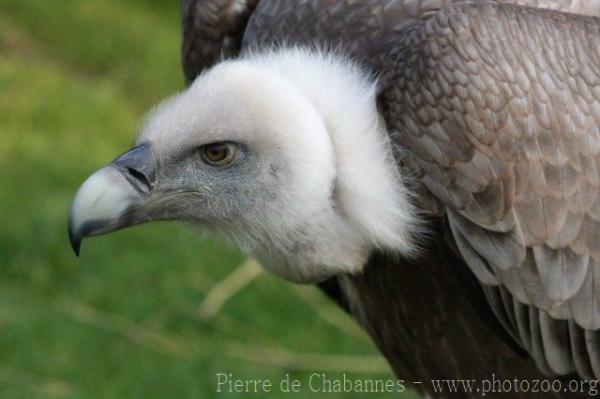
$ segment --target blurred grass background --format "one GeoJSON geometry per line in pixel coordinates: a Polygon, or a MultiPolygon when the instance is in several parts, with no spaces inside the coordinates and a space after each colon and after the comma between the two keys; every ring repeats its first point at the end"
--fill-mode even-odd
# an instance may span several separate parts
{"type": "MultiPolygon", "coordinates": [[[[311,372],[325,371],[334,378],[347,369],[354,378],[391,378],[386,366],[361,330],[313,287],[298,287],[257,271],[251,263],[237,269],[245,258],[231,247],[184,227],[166,224],[145,226],[86,241],[79,260],[70,251],[66,231],[67,210],[77,188],[89,174],[129,147],[144,112],[165,96],[183,87],[179,50],[180,46],[179,2],[163,0],[63,0],[59,1],[1,0],[0,13],[0,397],[5,398],[188,398],[215,398],[216,372],[227,372],[243,378],[269,378],[277,382],[288,373],[306,383],[311,372]]],[[[365,395],[331,394],[327,397],[357,397],[365,395]]],[[[294,397],[311,396],[307,389],[294,397]]]]}

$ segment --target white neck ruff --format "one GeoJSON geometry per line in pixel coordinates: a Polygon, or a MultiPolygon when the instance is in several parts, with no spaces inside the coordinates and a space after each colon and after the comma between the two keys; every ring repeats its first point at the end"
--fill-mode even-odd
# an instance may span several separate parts
{"type": "MultiPolygon", "coordinates": [[[[295,231],[296,237],[291,236],[281,240],[288,244],[256,250],[256,254],[271,271],[287,279],[299,282],[313,282],[344,273],[356,273],[362,270],[372,250],[377,249],[411,256],[417,252],[416,241],[419,235],[420,225],[416,212],[392,154],[390,139],[385,124],[376,107],[376,82],[355,64],[339,55],[300,48],[293,48],[247,55],[243,60],[261,68],[266,68],[273,76],[284,80],[316,109],[323,121],[331,143],[335,165],[335,176],[332,187],[322,188],[329,190],[329,204],[315,208],[312,215],[307,215],[301,232],[295,231]]],[[[315,159],[307,162],[320,162],[315,159]]]]}

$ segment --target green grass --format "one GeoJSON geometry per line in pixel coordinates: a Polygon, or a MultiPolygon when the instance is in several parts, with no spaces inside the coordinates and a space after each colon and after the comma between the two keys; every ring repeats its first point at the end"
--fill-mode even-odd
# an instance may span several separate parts
{"type": "MultiPolygon", "coordinates": [[[[59,1],[3,0],[0,8],[0,398],[56,397],[61,398],[216,398],[216,372],[227,372],[243,378],[269,378],[276,382],[288,373],[305,384],[298,398],[311,396],[306,386],[313,364],[305,365],[292,354],[318,353],[328,356],[344,354],[374,356],[377,352],[367,338],[345,332],[356,330],[315,288],[299,289],[264,273],[230,300],[216,317],[208,320],[197,317],[197,308],[211,288],[244,261],[243,255],[226,245],[187,228],[171,224],[149,225],[85,241],[80,260],[71,253],[66,233],[66,219],[71,198],[85,177],[129,147],[145,109],[183,86],[179,57],[180,33],[178,3],[166,1],[68,0],[59,1]],[[326,322],[327,318],[341,318],[343,329],[326,322]],[[315,308],[330,315],[321,318],[315,308]]],[[[356,378],[392,378],[389,373],[351,375],[356,378]]],[[[316,358],[313,372],[326,364],[316,358]]],[[[358,397],[362,395],[331,395],[327,397],[358,397]]],[[[280,397],[276,391],[267,397],[280,397]]]]}

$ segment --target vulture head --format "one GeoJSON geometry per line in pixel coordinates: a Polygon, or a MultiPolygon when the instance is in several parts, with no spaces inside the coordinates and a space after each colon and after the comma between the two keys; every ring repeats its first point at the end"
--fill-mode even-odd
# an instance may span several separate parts
{"type": "Polygon", "coordinates": [[[356,273],[362,269],[371,251],[377,249],[410,255],[414,253],[417,219],[403,180],[399,174],[385,125],[376,108],[376,81],[344,57],[306,49],[294,48],[246,55],[234,60],[221,62],[196,78],[189,88],[165,100],[150,112],[131,149],[89,177],[76,194],[70,213],[69,234],[76,254],[84,237],[102,234],[150,221],[182,221],[221,233],[257,258],[274,274],[296,282],[317,282],[340,273],[356,273]]]}

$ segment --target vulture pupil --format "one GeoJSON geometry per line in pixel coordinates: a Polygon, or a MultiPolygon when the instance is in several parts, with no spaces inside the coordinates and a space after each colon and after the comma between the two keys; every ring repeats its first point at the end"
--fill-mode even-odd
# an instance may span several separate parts
{"type": "Polygon", "coordinates": [[[219,166],[224,166],[228,164],[232,161],[234,152],[231,144],[227,143],[216,143],[203,146],[201,150],[201,154],[204,161],[210,165],[219,166]]]}

